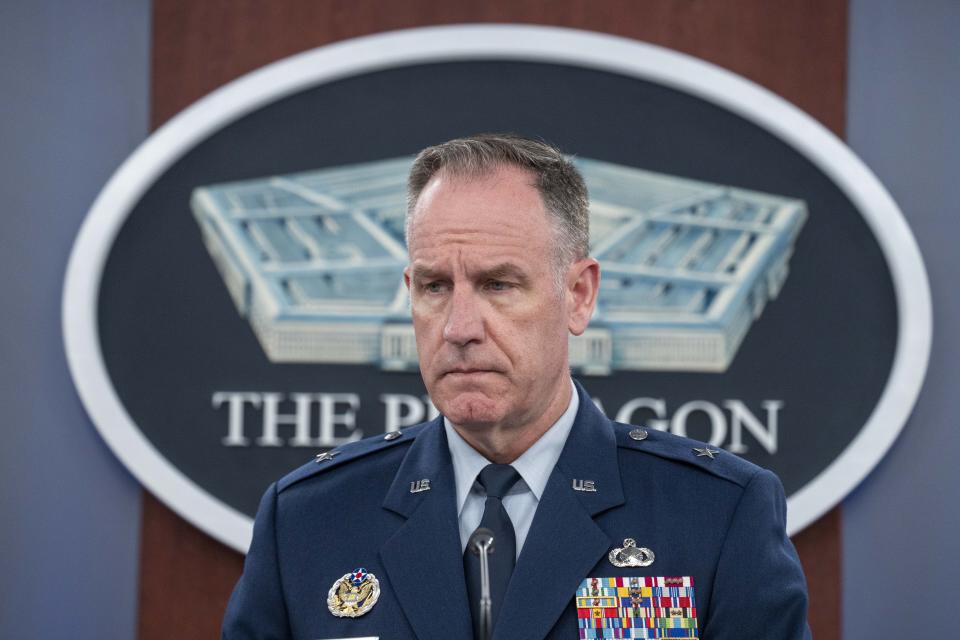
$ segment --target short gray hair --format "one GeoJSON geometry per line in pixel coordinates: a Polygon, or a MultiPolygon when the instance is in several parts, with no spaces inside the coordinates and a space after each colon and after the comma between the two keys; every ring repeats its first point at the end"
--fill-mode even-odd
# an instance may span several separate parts
{"type": "Polygon", "coordinates": [[[556,147],[546,142],[527,138],[513,134],[485,133],[450,141],[423,149],[416,158],[409,174],[406,225],[408,243],[413,210],[423,190],[431,179],[441,170],[455,176],[476,177],[485,176],[504,166],[515,166],[530,172],[536,180],[533,185],[537,188],[555,232],[558,284],[562,285],[562,269],[589,254],[589,197],[583,178],[571,161],[556,147]]]}

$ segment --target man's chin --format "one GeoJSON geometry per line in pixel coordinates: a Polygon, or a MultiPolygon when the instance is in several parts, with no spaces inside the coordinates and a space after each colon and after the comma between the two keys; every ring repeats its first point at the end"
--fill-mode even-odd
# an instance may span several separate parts
{"type": "Polygon", "coordinates": [[[441,399],[436,405],[442,414],[453,423],[459,426],[470,427],[481,427],[497,423],[502,419],[503,411],[501,404],[498,400],[485,393],[477,391],[459,393],[447,400],[441,399]]]}

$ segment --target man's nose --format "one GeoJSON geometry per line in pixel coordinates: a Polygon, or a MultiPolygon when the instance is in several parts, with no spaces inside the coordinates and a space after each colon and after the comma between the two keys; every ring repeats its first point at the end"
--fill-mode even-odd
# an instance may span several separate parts
{"type": "Polygon", "coordinates": [[[468,288],[458,287],[453,291],[447,311],[448,313],[442,336],[446,341],[458,346],[464,346],[472,342],[482,341],[484,334],[484,327],[479,303],[474,292],[468,288]]]}

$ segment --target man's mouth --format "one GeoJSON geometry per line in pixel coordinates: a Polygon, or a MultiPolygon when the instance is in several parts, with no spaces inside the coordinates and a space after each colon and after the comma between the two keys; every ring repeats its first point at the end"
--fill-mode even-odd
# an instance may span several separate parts
{"type": "Polygon", "coordinates": [[[444,372],[444,376],[468,376],[492,373],[496,373],[496,371],[492,369],[467,367],[456,367],[458,368],[451,369],[444,372]]]}

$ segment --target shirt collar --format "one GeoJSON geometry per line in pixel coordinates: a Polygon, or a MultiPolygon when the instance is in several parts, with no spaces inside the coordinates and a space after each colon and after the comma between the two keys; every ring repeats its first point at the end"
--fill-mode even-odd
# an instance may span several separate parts
{"type": "MultiPolygon", "coordinates": [[[[538,440],[519,457],[511,463],[535,497],[539,501],[555,465],[559,458],[575,419],[579,406],[579,395],[571,380],[571,399],[565,412],[538,440]]],[[[454,469],[457,497],[457,513],[461,513],[478,474],[490,461],[474,449],[462,438],[448,419],[444,416],[444,427],[454,469]]]]}

